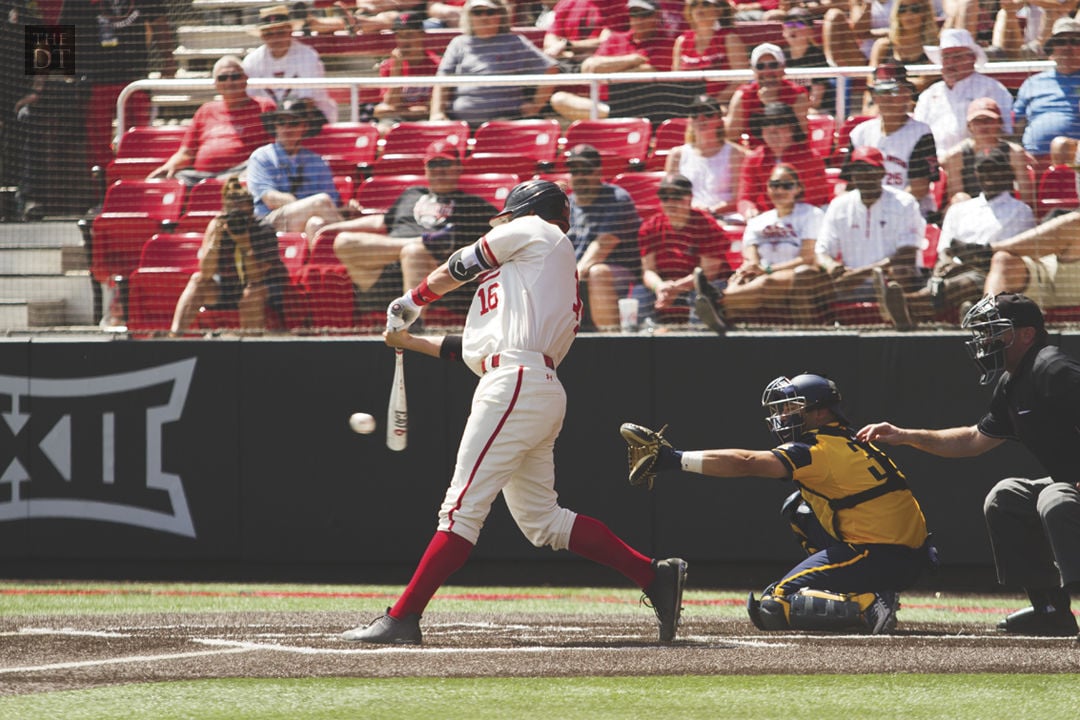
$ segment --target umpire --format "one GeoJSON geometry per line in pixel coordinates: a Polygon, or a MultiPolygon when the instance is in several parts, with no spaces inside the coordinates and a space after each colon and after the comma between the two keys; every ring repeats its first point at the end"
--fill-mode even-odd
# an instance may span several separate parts
{"type": "Polygon", "coordinates": [[[1070,609],[1070,592],[1080,591],[1080,472],[1075,449],[1080,438],[1080,363],[1049,344],[1043,316],[1037,304],[1023,294],[1003,293],[983,298],[965,315],[962,325],[974,335],[965,345],[981,372],[980,384],[997,382],[989,409],[975,426],[933,430],[899,428],[883,421],[860,429],[858,439],[892,445],[906,445],[943,457],[969,457],[985,453],[1011,438],[1022,442],[1050,474],[1039,479],[1009,478],[996,483],[983,504],[1000,584],[1023,587],[1032,606],[1008,615],[998,626],[1007,633],[1044,636],[1068,636],[1078,634],[1077,622],[1070,609]]]}

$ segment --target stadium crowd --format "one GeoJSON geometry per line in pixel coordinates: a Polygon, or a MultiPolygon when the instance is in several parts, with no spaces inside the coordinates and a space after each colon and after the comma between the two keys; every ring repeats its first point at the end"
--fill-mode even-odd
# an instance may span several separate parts
{"type": "MultiPolygon", "coordinates": [[[[1074,169],[1080,132],[1080,27],[1075,3],[885,1],[841,3],[705,0],[568,0],[545,3],[495,1],[273,4],[250,10],[248,26],[259,42],[245,53],[221,55],[210,70],[216,96],[173,125],[154,120],[151,93],[133,93],[116,147],[110,148],[117,95],[133,79],[176,75],[175,3],[132,0],[83,4],[7,0],[6,36],[36,21],[76,26],[78,109],[83,115],[86,176],[96,173],[107,185],[89,212],[87,242],[109,265],[92,271],[120,301],[143,263],[146,223],[125,228],[114,216],[154,212],[115,204],[140,184],[173,183],[182,201],[150,228],[162,237],[221,232],[222,187],[235,177],[251,193],[256,221],[305,240],[280,245],[288,273],[274,317],[280,327],[378,328],[380,302],[472,236],[515,183],[540,176],[568,188],[586,329],[619,329],[618,298],[631,296],[643,304],[640,317],[654,329],[691,323],[723,332],[732,324],[888,323],[905,330],[923,323],[952,323],[985,290],[1026,292],[1063,317],[1080,303],[1080,280],[1071,288],[1078,203],[1074,169]],[[326,89],[252,88],[248,79],[326,77],[322,39],[392,37],[375,72],[382,77],[550,75],[550,84],[388,86],[361,107],[360,123],[342,121],[340,96],[326,89]],[[837,111],[836,80],[788,76],[787,67],[867,66],[867,77],[849,78],[848,106],[837,111]],[[748,82],[664,81],[665,70],[751,71],[748,82]],[[986,71],[996,60],[1050,60],[1049,69],[998,78],[986,71]],[[579,71],[613,74],[595,101],[572,76],[579,71]],[[936,65],[939,74],[908,74],[911,65],[936,65]]],[[[49,213],[50,198],[30,156],[59,83],[16,74],[4,79],[0,171],[12,197],[7,219],[33,219],[49,213]]],[[[160,330],[145,308],[129,306],[107,321],[160,330]]],[[[461,324],[460,306],[450,303],[427,323],[461,324]]],[[[197,272],[202,251],[173,268],[186,279],[197,272]]],[[[180,290],[162,285],[157,301],[175,308],[180,290]]],[[[242,272],[219,291],[237,293],[245,286],[242,272]]]]}

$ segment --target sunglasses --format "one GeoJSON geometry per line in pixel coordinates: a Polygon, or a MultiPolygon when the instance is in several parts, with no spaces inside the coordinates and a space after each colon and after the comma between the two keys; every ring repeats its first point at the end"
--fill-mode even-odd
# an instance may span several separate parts
{"type": "Polygon", "coordinates": [[[786,180],[771,180],[767,182],[770,189],[788,190],[788,191],[792,190],[796,187],[796,183],[794,181],[786,180]]]}
{"type": "Polygon", "coordinates": [[[658,199],[662,202],[677,201],[689,197],[689,194],[669,191],[665,191],[663,192],[658,192],[657,195],[658,199]]]}
{"type": "Polygon", "coordinates": [[[470,10],[470,16],[488,17],[497,15],[500,12],[496,9],[492,8],[477,8],[470,10]]]}
{"type": "Polygon", "coordinates": [[[449,168],[455,165],[455,161],[445,158],[436,158],[428,161],[425,165],[425,167],[433,169],[444,169],[449,168]]]}
{"type": "Polygon", "coordinates": [[[906,5],[900,4],[897,10],[898,14],[903,14],[910,13],[914,14],[923,12],[923,5],[919,4],[910,4],[906,5]]]}
{"type": "Polygon", "coordinates": [[[1069,37],[1064,37],[1053,42],[1053,47],[1061,46],[1080,47],[1080,37],[1076,36],[1069,37]]]}
{"type": "Polygon", "coordinates": [[[639,10],[633,10],[629,12],[629,17],[634,18],[647,18],[652,17],[656,14],[655,11],[639,10]]]}
{"type": "Polygon", "coordinates": [[[902,92],[902,88],[898,86],[899,87],[885,88],[879,89],[875,88],[871,88],[871,92],[876,95],[885,96],[898,96],[902,92]]]}
{"type": "Polygon", "coordinates": [[[700,110],[691,112],[690,117],[696,119],[710,119],[715,118],[719,116],[719,112],[715,110],[700,110]]]}
{"type": "Polygon", "coordinates": [[[242,72],[233,72],[229,73],[223,73],[216,76],[216,81],[220,82],[233,81],[237,81],[245,78],[247,76],[242,72]]]}
{"type": "Polygon", "coordinates": [[[755,65],[755,70],[760,71],[775,70],[780,68],[781,64],[776,61],[767,61],[765,62],[760,62],[755,65]]]}
{"type": "Polygon", "coordinates": [[[290,126],[294,126],[306,124],[306,120],[302,118],[296,117],[286,117],[278,120],[278,125],[290,126]]]}
{"type": "Polygon", "coordinates": [[[594,173],[596,169],[591,167],[577,166],[575,167],[569,167],[568,171],[571,176],[575,176],[590,175],[594,173]]]}

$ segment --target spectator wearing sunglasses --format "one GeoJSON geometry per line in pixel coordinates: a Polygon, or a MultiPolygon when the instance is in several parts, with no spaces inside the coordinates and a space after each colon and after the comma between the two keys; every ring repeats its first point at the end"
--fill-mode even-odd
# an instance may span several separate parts
{"type": "Polygon", "coordinates": [[[1006,87],[995,79],[976,71],[976,67],[987,63],[987,57],[983,48],[976,43],[966,29],[946,29],[941,31],[939,46],[924,48],[932,62],[942,65],[941,80],[931,85],[921,93],[915,107],[914,118],[931,126],[940,159],[968,135],[966,115],[969,104],[977,98],[989,97],[995,100],[1002,112],[1005,134],[1012,133],[1012,119],[1013,97],[1006,87]]]}
{"type": "MultiPolygon", "coordinates": [[[[452,39],[445,51],[437,72],[439,76],[471,76],[526,74],[555,74],[559,72],[557,63],[525,38],[511,31],[507,6],[500,0],[467,0],[461,23],[462,34],[452,39]]],[[[464,120],[475,126],[490,120],[535,117],[547,104],[555,86],[538,86],[526,89],[512,85],[466,85],[455,88],[439,85],[432,91],[430,120],[464,120]]]]}
{"type": "Polygon", "coordinates": [[[735,197],[742,165],[746,154],[745,148],[725,140],[724,124],[720,106],[716,99],[708,95],[699,95],[690,105],[684,144],[672,148],[666,159],[665,172],[670,175],[678,174],[689,179],[692,185],[693,206],[720,217],[737,211],[735,197]]]}
{"type": "MultiPolygon", "coordinates": [[[[734,29],[732,7],[727,0],[686,0],[684,15],[690,28],[676,38],[673,52],[672,71],[721,70],[736,70],[749,68],[748,52],[744,43],[734,29]]],[[[737,87],[735,83],[710,81],[703,86],[703,91],[717,98],[720,104],[726,105],[737,87]]]]}
{"type": "MultiPolygon", "coordinates": [[[[1055,21],[1051,35],[1045,44],[1046,53],[1055,64],[1055,68],[1027,77],[1018,91],[1015,109],[1017,133],[1022,133],[1022,143],[1025,149],[1043,163],[1064,164],[1072,162],[1072,157],[1066,154],[1062,157],[1051,157],[1051,143],[1055,137],[1062,136],[1073,138],[1080,137],[1080,109],[1076,100],[1080,95],[1080,22],[1070,16],[1055,21]]],[[[998,101],[1004,116],[1008,117],[1008,110],[998,101]]]]}
{"type": "MultiPolygon", "coordinates": [[[[579,70],[582,62],[593,54],[600,45],[602,32],[612,24],[612,18],[605,15],[603,8],[592,0],[560,0],[554,4],[551,24],[546,30],[543,42],[544,53],[559,61],[566,73],[579,70]]],[[[625,16],[625,8],[617,6],[621,13],[625,16]]]]}
{"type": "MultiPolygon", "coordinates": [[[[823,50],[816,40],[816,32],[813,25],[813,16],[803,7],[794,7],[783,18],[783,35],[785,42],[785,67],[827,67],[828,63],[823,50]]],[[[808,88],[810,109],[817,112],[829,114],[835,113],[835,80],[828,78],[801,78],[793,81],[808,88]]]]}
{"type": "Polygon", "coordinates": [[[261,114],[275,109],[273,101],[265,97],[252,98],[247,93],[247,78],[239,57],[227,55],[218,60],[213,67],[215,87],[221,98],[204,103],[196,111],[178,150],[166,161],[148,175],[148,179],[178,177],[186,183],[193,185],[203,178],[238,174],[244,167],[254,149],[273,141],[261,120],[261,114]]]}
{"type": "Polygon", "coordinates": [[[638,234],[642,272],[642,285],[633,292],[640,302],[639,320],[653,317],[659,324],[687,322],[694,294],[694,269],[700,266],[709,278],[721,279],[731,274],[725,258],[729,243],[725,241],[723,231],[710,214],[692,206],[692,182],[681,174],[667,174],[656,189],[661,211],[652,214],[643,222],[638,234]]]}
{"type": "MultiPolygon", "coordinates": [[[[317,51],[310,46],[293,39],[292,32],[303,25],[303,20],[292,20],[287,5],[278,5],[260,9],[256,32],[264,43],[247,54],[243,61],[243,69],[249,78],[321,78],[325,76],[325,68],[317,51]]],[[[324,116],[324,122],[336,122],[338,117],[337,105],[325,88],[248,88],[249,95],[270,97],[279,108],[288,99],[311,98],[324,116]]]]}
{"type": "Polygon", "coordinates": [[[822,20],[823,48],[830,65],[837,67],[860,66],[867,65],[875,40],[887,34],[892,5],[902,0],[855,0],[850,2],[848,10],[843,9],[838,3],[831,3],[822,20]]]}
{"type": "Polygon", "coordinates": [[[263,115],[263,121],[276,140],[253,151],[248,163],[248,188],[255,201],[255,217],[280,232],[306,232],[310,239],[324,223],[340,222],[343,218],[337,207],[340,202],[329,165],[321,156],[302,147],[303,140],[319,134],[325,118],[311,99],[286,100],[281,108],[263,115]]]}
{"type": "MultiPolygon", "coordinates": [[[[939,38],[939,31],[931,0],[898,0],[893,3],[889,16],[888,34],[875,40],[871,50],[869,64],[875,68],[888,61],[900,65],[913,65],[932,64],[924,47],[937,45],[939,38]]],[[[911,81],[914,96],[938,79],[932,75],[918,77],[911,81]]]]}
{"type": "Polygon", "coordinates": [[[850,135],[851,150],[858,147],[875,147],[881,151],[885,164],[884,184],[908,192],[918,200],[924,217],[937,210],[929,191],[931,182],[939,178],[937,151],[931,127],[913,118],[908,112],[914,88],[907,79],[906,67],[893,61],[886,61],[875,69],[875,80],[870,89],[879,111],[878,115],[854,127],[850,135]]]}
{"type": "Polygon", "coordinates": [[[829,202],[830,186],[825,181],[825,163],[809,145],[806,134],[799,123],[791,106],[781,103],[770,103],[765,106],[757,123],[764,140],[761,146],[749,154],[742,166],[737,195],[738,212],[747,220],[772,207],[772,200],[767,191],[767,181],[776,166],[783,163],[795,167],[800,177],[819,179],[806,187],[805,202],[820,206],[829,202]]]}
{"type": "Polygon", "coordinates": [[[780,164],[773,168],[768,180],[768,193],[774,207],[749,220],[742,236],[742,263],[724,285],[711,281],[712,292],[703,282],[712,276],[705,272],[697,273],[695,286],[699,291],[696,307],[698,316],[713,330],[721,333],[729,320],[750,319],[765,310],[768,316],[791,322],[810,322],[818,318],[819,297],[827,286],[827,280],[817,267],[815,259],[815,245],[824,212],[819,208],[803,201],[804,186],[796,169],[792,165],[780,164]]]}
{"type": "Polygon", "coordinates": [[[754,48],[750,58],[755,80],[741,86],[733,94],[726,118],[726,133],[729,140],[736,143],[744,143],[753,150],[763,144],[760,128],[751,122],[751,118],[761,117],[765,105],[774,103],[790,105],[805,137],[808,131],[807,116],[810,103],[809,94],[806,88],[784,77],[786,60],[782,48],[770,43],[764,43],[754,48]]]}

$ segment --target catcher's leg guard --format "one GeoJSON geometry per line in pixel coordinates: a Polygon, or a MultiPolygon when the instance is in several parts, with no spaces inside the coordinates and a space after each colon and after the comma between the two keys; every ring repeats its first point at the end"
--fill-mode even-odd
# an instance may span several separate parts
{"type": "Polygon", "coordinates": [[[789,623],[792,629],[827,631],[842,631],[851,630],[866,631],[875,629],[869,623],[865,613],[878,598],[874,593],[836,593],[807,588],[803,588],[790,597],[789,623]]]}
{"type": "Polygon", "coordinates": [[[788,600],[769,595],[768,589],[759,602],[751,591],[748,597],[747,604],[747,611],[752,623],[760,630],[765,631],[790,630],[788,618],[788,600]]]}

